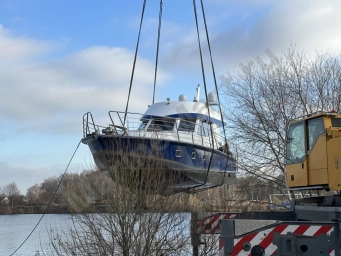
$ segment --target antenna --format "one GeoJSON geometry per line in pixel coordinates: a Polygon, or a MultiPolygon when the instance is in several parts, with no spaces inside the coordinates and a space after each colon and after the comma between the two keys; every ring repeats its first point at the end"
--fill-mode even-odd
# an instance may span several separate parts
{"type": "Polygon", "coordinates": [[[194,98],[193,102],[198,102],[200,98],[200,85],[199,83],[196,89],[197,93],[195,97],[194,98]]]}

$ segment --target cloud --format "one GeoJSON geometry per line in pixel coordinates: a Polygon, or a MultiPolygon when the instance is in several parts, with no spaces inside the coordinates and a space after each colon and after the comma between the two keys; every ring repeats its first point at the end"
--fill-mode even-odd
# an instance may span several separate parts
{"type": "MultiPolygon", "coordinates": [[[[250,1],[237,1],[215,0],[215,3],[220,5],[220,9],[219,18],[213,17],[214,22],[210,23],[210,19],[214,12],[212,11],[208,12],[207,19],[208,24],[211,24],[210,34],[211,44],[215,66],[219,69],[225,71],[237,68],[240,63],[254,61],[255,57],[259,56],[263,58],[265,62],[270,62],[269,58],[265,53],[265,49],[270,49],[275,55],[279,55],[292,44],[296,44],[299,48],[310,52],[319,51],[328,51],[332,53],[340,53],[341,47],[341,36],[337,32],[341,26],[341,16],[338,14],[341,9],[341,2],[330,0],[325,1],[311,0],[296,1],[292,0],[284,1],[251,1],[249,6],[245,5],[250,1]]],[[[184,39],[177,43],[174,43],[173,48],[163,60],[167,64],[166,68],[170,70],[175,68],[181,65],[184,69],[197,69],[199,58],[198,45],[195,32],[192,30],[184,39]]],[[[206,43],[203,44],[205,63],[209,63],[207,57],[206,43]]],[[[204,42],[205,34],[201,32],[202,41],[204,42]]],[[[214,3],[210,3],[211,8],[214,3]]]]}
{"type": "Polygon", "coordinates": [[[19,64],[37,57],[51,50],[51,46],[46,43],[31,39],[23,36],[21,37],[16,37],[12,35],[10,31],[6,30],[0,23],[0,69],[6,69],[14,64],[17,65],[19,64]]]}
{"type": "Polygon", "coordinates": [[[268,42],[269,46],[275,48],[278,44],[282,48],[286,46],[291,42],[295,43],[299,46],[308,50],[318,49],[321,50],[330,50],[333,52],[340,52],[341,36],[335,32],[341,25],[341,18],[338,11],[341,9],[341,2],[337,1],[314,1],[302,1],[298,2],[288,1],[282,2],[282,5],[275,5],[271,11],[261,19],[259,23],[255,28],[250,35],[252,39],[258,39],[259,42],[264,44],[268,42]]]}
{"type": "MultiPolygon", "coordinates": [[[[0,26],[0,45],[7,47],[0,47],[0,66],[6,67],[0,70],[0,118],[6,121],[20,124],[20,131],[35,130],[44,130],[60,132],[74,131],[74,127],[84,113],[88,111],[101,112],[105,114],[110,110],[124,110],[127,101],[128,91],[134,56],[132,51],[121,48],[113,48],[96,46],[79,51],[64,57],[50,61],[36,61],[37,56],[44,54],[50,46],[44,43],[21,37],[13,37],[0,26]],[[11,59],[12,53],[16,53],[11,59]]],[[[143,110],[151,102],[152,88],[154,73],[154,64],[146,59],[138,58],[136,66],[129,111],[143,110]]],[[[168,76],[159,69],[158,75],[159,83],[168,76]]]]}

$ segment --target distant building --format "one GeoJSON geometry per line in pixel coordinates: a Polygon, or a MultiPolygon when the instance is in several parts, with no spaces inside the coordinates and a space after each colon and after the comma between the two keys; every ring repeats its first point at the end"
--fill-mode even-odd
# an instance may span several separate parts
{"type": "Polygon", "coordinates": [[[3,205],[8,205],[10,201],[8,198],[9,197],[2,197],[4,198],[0,198],[0,203],[3,205]]]}

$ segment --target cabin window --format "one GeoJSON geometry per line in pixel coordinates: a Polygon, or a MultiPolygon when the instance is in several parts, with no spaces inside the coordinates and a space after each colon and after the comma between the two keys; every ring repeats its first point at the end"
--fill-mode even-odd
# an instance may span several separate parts
{"type": "Polygon", "coordinates": [[[181,150],[176,150],[176,157],[181,157],[182,153],[181,150]]]}
{"type": "Polygon", "coordinates": [[[341,118],[331,118],[332,126],[335,127],[341,127],[341,118]]]}
{"type": "Polygon", "coordinates": [[[294,123],[289,126],[289,128],[287,140],[287,153],[286,160],[287,164],[300,163],[304,161],[305,159],[305,139],[304,122],[302,121],[300,122],[294,123]]]}
{"type": "Polygon", "coordinates": [[[200,121],[200,123],[198,131],[198,135],[205,136],[210,136],[211,132],[211,129],[209,124],[207,123],[209,122],[204,121],[200,121]]]}
{"type": "Polygon", "coordinates": [[[196,157],[196,153],[194,152],[192,152],[192,159],[195,159],[196,157]]]}
{"type": "Polygon", "coordinates": [[[178,131],[182,131],[193,132],[195,129],[195,120],[180,120],[180,122],[179,126],[178,131]]]}
{"type": "Polygon", "coordinates": [[[320,135],[325,133],[325,129],[324,124],[323,117],[320,117],[309,120],[308,121],[308,149],[310,152],[320,135]]]}
{"type": "Polygon", "coordinates": [[[161,119],[156,120],[153,120],[149,126],[147,130],[148,131],[173,131],[174,126],[175,122],[175,120],[169,119],[161,119]]]}

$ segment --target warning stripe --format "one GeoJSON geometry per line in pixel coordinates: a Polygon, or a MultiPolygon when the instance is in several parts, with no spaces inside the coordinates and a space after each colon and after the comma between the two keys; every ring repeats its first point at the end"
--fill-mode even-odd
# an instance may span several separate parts
{"type": "Polygon", "coordinates": [[[220,229],[220,223],[219,221],[223,219],[229,219],[233,218],[237,216],[236,214],[222,214],[216,223],[215,224],[217,225],[212,225],[212,226],[209,232],[211,234],[215,234],[218,229],[220,229]]]}
{"type": "Polygon", "coordinates": [[[235,240],[234,253],[233,255],[236,255],[244,249],[242,247],[245,242],[249,242],[252,245],[258,244],[264,248],[266,255],[274,255],[277,250],[276,246],[272,244],[274,233],[286,234],[289,232],[296,234],[311,236],[315,236],[326,233],[331,232],[332,226],[326,226],[304,225],[292,225],[282,224],[273,228],[267,229],[260,232],[256,232],[235,240]]]}
{"type": "MultiPolygon", "coordinates": [[[[309,227],[309,225],[289,225],[280,233],[282,234],[286,234],[289,232],[298,234],[299,233],[305,232],[309,227]]],[[[277,246],[273,244],[272,245],[272,241],[271,244],[266,248],[264,248],[265,250],[266,255],[276,255],[277,250],[277,246]]]]}
{"type": "MultiPolygon", "coordinates": [[[[257,244],[261,246],[265,249],[265,255],[276,255],[277,250],[277,246],[272,244],[274,233],[286,234],[290,232],[294,234],[309,236],[317,236],[322,234],[326,234],[330,235],[334,228],[334,225],[308,225],[310,224],[295,225],[281,224],[271,228],[256,232],[246,235],[234,240],[234,248],[233,252],[230,256],[243,255],[247,255],[251,256],[251,251],[247,252],[243,250],[243,244],[248,241],[251,245],[251,247],[257,244]]],[[[220,255],[224,255],[224,239],[220,239],[219,245],[220,255]]],[[[330,256],[335,256],[335,252],[333,249],[329,249],[328,252],[330,256]]]]}
{"type": "Polygon", "coordinates": [[[233,250],[233,254],[231,255],[237,255],[242,249],[243,251],[243,245],[245,242],[249,242],[256,236],[257,236],[258,233],[254,232],[256,233],[252,233],[248,235],[241,237],[243,238],[238,239],[237,243],[235,245],[233,250]]]}
{"type": "Polygon", "coordinates": [[[216,215],[211,218],[206,219],[201,225],[201,226],[198,227],[198,233],[205,233],[207,231],[206,226],[207,225],[211,225],[212,227],[212,224],[218,220],[219,221],[220,214],[218,214],[216,215]]]}
{"type": "Polygon", "coordinates": [[[302,234],[302,235],[309,229],[310,225],[299,225],[297,229],[292,233],[297,234],[302,234]]]}
{"type": "Polygon", "coordinates": [[[224,250],[224,239],[220,238],[222,239],[219,239],[219,252],[220,252],[219,256],[225,256],[224,253],[225,255],[224,250]]]}
{"type": "MultiPolygon", "coordinates": [[[[309,236],[317,236],[321,234],[330,234],[333,228],[333,226],[323,226],[311,225],[307,225],[303,224],[305,225],[289,225],[286,229],[281,232],[281,234],[286,234],[289,232],[293,232],[291,233],[309,236]]],[[[276,255],[277,250],[277,246],[276,246],[271,243],[266,249],[265,247],[265,254],[268,255],[276,255]]],[[[333,250],[329,250],[329,254],[333,256],[333,250]]]]}
{"type": "Polygon", "coordinates": [[[219,220],[224,219],[234,218],[238,215],[236,214],[216,214],[216,215],[209,217],[199,221],[197,225],[197,233],[200,234],[215,234],[220,227],[220,223],[219,220]],[[208,230],[207,226],[211,227],[208,230]]]}
{"type": "MultiPolygon", "coordinates": [[[[258,244],[264,248],[266,249],[270,244],[272,244],[274,232],[281,233],[290,225],[284,224],[282,224],[277,226],[270,232],[269,232],[267,236],[259,243],[258,244]]],[[[249,255],[251,255],[250,253],[249,255]]]]}
{"type": "Polygon", "coordinates": [[[329,226],[325,225],[327,226],[323,226],[312,236],[317,236],[321,234],[327,234],[329,230],[330,231],[333,227],[334,226],[329,226]]]}
{"type": "Polygon", "coordinates": [[[308,236],[314,236],[315,233],[319,231],[318,230],[322,227],[320,226],[312,225],[314,226],[310,226],[308,229],[303,235],[308,236]]]}

